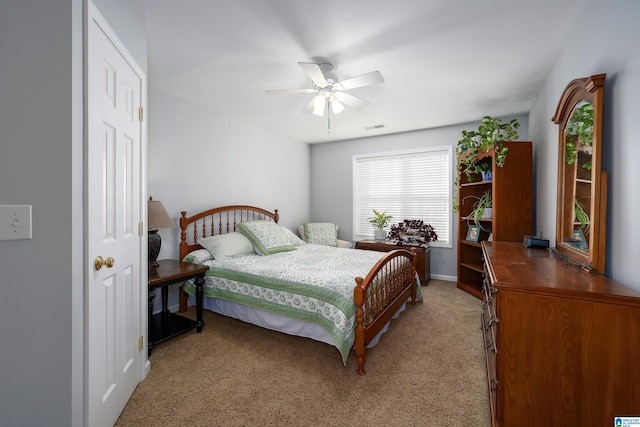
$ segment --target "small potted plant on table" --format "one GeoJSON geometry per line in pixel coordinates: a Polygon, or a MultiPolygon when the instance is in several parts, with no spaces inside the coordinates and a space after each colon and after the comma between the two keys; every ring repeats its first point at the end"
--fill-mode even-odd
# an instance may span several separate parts
{"type": "Polygon", "coordinates": [[[385,229],[388,225],[393,217],[385,213],[387,212],[385,211],[380,212],[374,209],[373,210],[375,216],[369,218],[369,222],[374,226],[374,237],[376,241],[384,241],[386,238],[386,233],[385,229]]]}
{"type": "Polygon", "coordinates": [[[405,219],[404,221],[392,226],[389,235],[390,240],[394,241],[397,245],[409,245],[428,246],[430,242],[437,241],[438,237],[436,232],[430,224],[426,224],[423,220],[411,220],[405,219]]]}

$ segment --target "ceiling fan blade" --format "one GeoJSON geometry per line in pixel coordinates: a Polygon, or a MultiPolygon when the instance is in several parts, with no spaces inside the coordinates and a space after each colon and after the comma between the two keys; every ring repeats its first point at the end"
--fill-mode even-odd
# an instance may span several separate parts
{"type": "Polygon", "coordinates": [[[298,63],[303,70],[310,78],[314,82],[322,83],[326,83],[326,80],[318,64],[312,63],[308,63],[300,62],[298,63]]]}
{"type": "Polygon", "coordinates": [[[337,91],[333,93],[334,97],[344,104],[356,110],[364,108],[369,102],[363,99],[345,92],[337,91]]]}
{"type": "Polygon", "coordinates": [[[299,89],[277,90],[270,90],[264,91],[268,94],[302,94],[315,93],[318,91],[315,89],[308,88],[310,89],[299,89]]]}
{"type": "Polygon", "coordinates": [[[345,90],[351,89],[383,83],[384,79],[379,71],[374,71],[365,74],[341,81],[340,80],[339,85],[345,90]]]}

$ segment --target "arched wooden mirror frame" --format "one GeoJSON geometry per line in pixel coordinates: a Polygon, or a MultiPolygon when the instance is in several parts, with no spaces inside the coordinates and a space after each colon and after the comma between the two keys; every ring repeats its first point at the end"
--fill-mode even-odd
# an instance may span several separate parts
{"type": "MultiPolygon", "coordinates": [[[[552,121],[559,125],[558,188],[557,210],[556,249],[571,260],[584,266],[604,274],[605,268],[606,243],[607,191],[607,172],[601,171],[602,157],[602,117],[605,74],[600,74],[571,81],[564,90],[552,121]],[[584,100],[593,106],[593,131],[591,151],[591,166],[590,173],[576,160],[567,162],[567,141],[571,142],[571,135],[567,130],[577,106],[584,104],[584,100]],[[586,214],[589,219],[588,227],[580,228],[580,223],[576,221],[576,200],[582,200],[586,214]],[[583,234],[585,243],[578,244],[583,234]],[[585,232],[576,234],[575,230],[584,230],[585,232]]],[[[569,155],[576,155],[574,144],[569,155]]]]}

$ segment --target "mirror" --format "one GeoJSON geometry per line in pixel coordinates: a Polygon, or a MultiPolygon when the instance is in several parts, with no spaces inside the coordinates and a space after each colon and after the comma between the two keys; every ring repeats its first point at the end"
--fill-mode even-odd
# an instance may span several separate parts
{"type": "Polygon", "coordinates": [[[601,170],[602,148],[602,110],[605,73],[574,80],[567,85],[562,95],[555,114],[552,120],[559,125],[558,189],[557,212],[556,249],[571,260],[583,266],[601,273],[605,270],[606,236],[607,174],[601,170]]]}

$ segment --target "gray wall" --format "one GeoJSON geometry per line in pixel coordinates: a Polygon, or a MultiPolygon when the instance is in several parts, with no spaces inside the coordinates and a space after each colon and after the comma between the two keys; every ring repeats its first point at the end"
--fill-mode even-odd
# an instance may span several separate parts
{"type": "Polygon", "coordinates": [[[0,425],[71,425],[81,420],[82,411],[82,373],[82,199],[82,9],[80,0],[53,0],[34,3],[17,0],[3,0],[0,4],[0,119],[0,204],[32,204],[32,240],[0,241],[0,343],[0,384],[2,388],[0,403],[0,425]]]}
{"type": "Polygon", "coordinates": [[[552,70],[529,117],[531,138],[536,142],[535,149],[537,180],[537,203],[538,230],[542,229],[551,240],[555,242],[556,196],[557,192],[558,128],[551,120],[562,92],[567,84],[573,79],[606,72],[603,138],[604,145],[603,168],[609,171],[609,181],[607,259],[606,276],[640,292],[640,264],[637,257],[640,252],[640,227],[636,215],[640,208],[640,194],[638,187],[640,172],[637,161],[639,148],[637,127],[640,116],[640,25],[640,2],[624,0],[591,0],[586,6],[570,41],[563,49],[552,70]]]}
{"type": "MultiPolygon", "coordinates": [[[[239,204],[254,205],[271,211],[278,208],[280,215],[280,224],[293,229],[310,218],[310,204],[309,191],[310,181],[308,144],[286,139],[265,129],[253,126],[225,116],[223,111],[213,111],[150,87],[149,96],[148,190],[150,197],[161,201],[178,226],[181,211],[185,210],[190,215],[212,207],[239,204]]],[[[159,259],[168,258],[177,259],[180,229],[176,227],[172,229],[161,229],[162,244],[159,259]]],[[[169,294],[169,306],[177,305],[177,292],[169,294]]],[[[154,311],[159,310],[160,300],[156,298],[154,311]]]]}
{"type": "MultiPolygon", "coordinates": [[[[86,0],[49,0],[43,1],[3,0],[0,4],[0,125],[0,204],[32,204],[32,240],[0,241],[0,340],[2,347],[0,354],[0,426],[83,426],[83,335],[84,331],[83,230],[83,10],[86,0]]],[[[112,20],[128,16],[127,25],[135,27],[130,5],[119,14],[116,4],[127,5],[123,0],[110,4],[112,20]]],[[[132,43],[135,37],[128,36],[123,39],[146,65],[146,41],[132,43]]],[[[145,34],[135,29],[128,34],[145,34]]]]}
{"type": "MultiPolygon", "coordinates": [[[[312,220],[333,222],[339,225],[339,238],[352,241],[353,231],[352,165],[353,155],[453,145],[454,151],[463,130],[474,130],[479,126],[480,121],[459,125],[359,139],[311,145],[311,204],[312,220]]],[[[457,273],[457,248],[453,242],[457,242],[457,213],[452,213],[452,244],[450,248],[440,247],[431,247],[431,272],[434,277],[449,280],[455,280],[457,273]]],[[[519,140],[528,140],[528,119],[526,115],[512,115],[504,119],[517,118],[521,125],[519,129],[519,140]]],[[[455,153],[452,160],[452,172],[455,164],[455,153]]],[[[453,183],[451,191],[453,195],[453,183]]]]}

